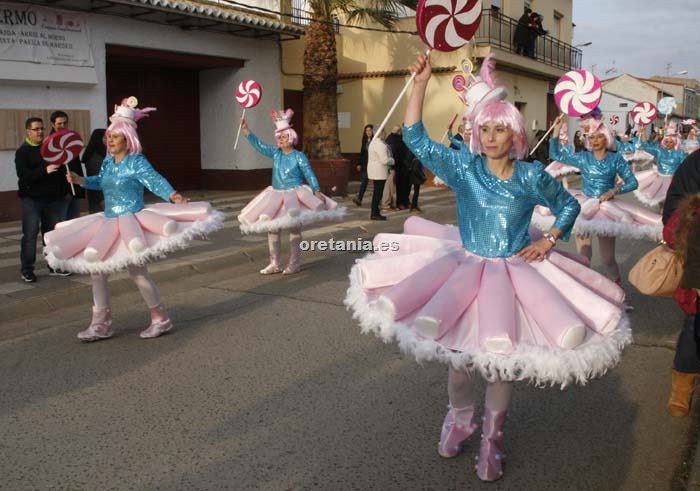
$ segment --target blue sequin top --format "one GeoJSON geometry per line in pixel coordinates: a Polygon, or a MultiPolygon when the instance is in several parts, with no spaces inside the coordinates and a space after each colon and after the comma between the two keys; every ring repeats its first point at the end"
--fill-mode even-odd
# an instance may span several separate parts
{"type": "Polygon", "coordinates": [[[174,189],[151,165],[143,154],[128,154],[120,163],[115,164],[114,157],[110,155],[106,157],[97,176],[87,176],[85,188],[91,190],[102,190],[104,195],[105,217],[114,218],[131,213],[136,213],[144,208],[144,186],[165,201],[169,201],[174,189]]]}
{"type": "Polygon", "coordinates": [[[621,153],[632,153],[636,151],[641,146],[639,141],[637,137],[633,137],[628,140],[628,142],[624,142],[620,140],[616,140],[617,151],[621,153]]]}
{"type": "Polygon", "coordinates": [[[670,150],[661,147],[655,144],[645,143],[641,144],[643,148],[654,156],[659,174],[667,175],[673,175],[688,155],[682,150],[670,150]]]}
{"type": "Polygon", "coordinates": [[[309,161],[303,152],[295,150],[286,155],[279,147],[266,144],[260,140],[257,136],[250,132],[248,139],[255,150],[273,160],[272,175],[272,188],[278,190],[286,190],[295,188],[303,184],[305,179],[314,192],[319,191],[320,187],[309,161]]]}
{"type": "Polygon", "coordinates": [[[549,155],[551,159],[576,167],[581,171],[582,181],[582,191],[587,197],[598,198],[614,187],[618,175],[624,180],[624,184],[620,187],[619,192],[624,193],[632,191],[638,187],[638,183],[629,165],[619,153],[613,152],[608,152],[603,160],[597,160],[592,152],[588,151],[577,152],[572,154],[564,154],[559,149],[559,138],[551,138],[549,146],[549,155]]]}
{"type": "Polygon", "coordinates": [[[556,217],[554,227],[562,231],[562,239],[567,240],[580,208],[578,202],[555,180],[545,171],[543,164],[514,161],[513,175],[507,180],[498,179],[487,167],[485,157],[477,154],[454,151],[430,139],[421,121],[403,130],[403,138],[408,147],[420,161],[455,191],[457,202],[457,219],[464,249],[484,257],[511,257],[531,243],[528,231],[534,207],[539,204],[550,208],[556,217]]]}

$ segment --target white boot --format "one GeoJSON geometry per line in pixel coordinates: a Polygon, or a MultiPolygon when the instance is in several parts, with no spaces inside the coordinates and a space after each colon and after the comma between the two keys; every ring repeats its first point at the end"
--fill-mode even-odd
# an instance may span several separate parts
{"type": "Polygon", "coordinates": [[[260,269],[260,274],[267,275],[274,274],[282,272],[280,253],[281,244],[280,233],[276,232],[277,233],[268,233],[268,241],[270,264],[261,270],[260,269]]]}

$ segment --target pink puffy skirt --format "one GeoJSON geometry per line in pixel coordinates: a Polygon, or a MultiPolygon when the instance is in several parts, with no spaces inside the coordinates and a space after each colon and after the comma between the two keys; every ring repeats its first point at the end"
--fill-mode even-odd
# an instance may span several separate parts
{"type": "MultiPolygon", "coordinates": [[[[573,233],[581,235],[598,235],[660,241],[663,227],[661,215],[644,207],[618,199],[601,202],[596,198],[591,198],[576,189],[567,190],[578,200],[581,206],[581,210],[573,228],[573,233]]],[[[542,230],[548,230],[554,225],[555,218],[547,207],[536,206],[532,218],[532,224],[542,230]]]]}
{"type": "Polygon", "coordinates": [[[225,215],[213,209],[206,201],[184,204],[157,203],[147,206],[139,212],[123,215],[116,218],[106,218],[102,212],[58,223],[53,231],[46,234],[44,254],[50,267],[80,273],[110,273],[123,269],[129,265],[142,265],[168,252],[186,247],[194,237],[206,235],[222,227],[225,215]]]}
{"type": "Polygon", "coordinates": [[[632,341],[629,323],[622,307],[624,293],[621,288],[601,275],[567,256],[553,251],[541,262],[528,263],[516,256],[505,258],[485,258],[466,251],[462,246],[457,229],[412,216],[404,223],[404,234],[380,234],[375,237],[375,246],[381,243],[393,243],[394,247],[374,248],[380,251],[357,261],[350,273],[350,284],[345,301],[365,333],[372,332],[388,341],[397,340],[402,350],[416,356],[417,360],[438,360],[459,369],[479,371],[487,380],[529,380],[539,385],[566,385],[573,382],[584,383],[590,379],[601,375],[618,363],[622,349],[632,341]]]}
{"type": "Polygon", "coordinates": [[[637,189],[634,192],[635,197],[641,202],[650,206],[655,206],[660,204],[664,201],[674,175],[667,175],[659,173],[656,164],[651,168],[634,174],[637,179],[639,184],[637,189]]]}
{"type": "Polygon", "coordinates": [[[570,175],[579,172],[578,168],[565,164],[559,161],[552,161],[545,169],[553,178],[570,175]]]}
{"type": "Polygon", "coordinates": [[[241,232],[245,234],[254,233],[275,232],[280,230],[295,229],[305,225],[321,221],[341,220],[346,212],[346,207],[339,207],[338,203],[323,194],[320,200],[308,185],[302,185],[289,190],[276,190],[269,186],[249,202],[242,210],[238,217],[241,232]]]}

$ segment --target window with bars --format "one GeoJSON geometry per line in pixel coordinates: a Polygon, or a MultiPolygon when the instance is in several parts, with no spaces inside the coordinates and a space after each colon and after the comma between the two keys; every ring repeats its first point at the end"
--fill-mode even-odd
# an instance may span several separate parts
{"type": "Polygon", "coordinates": [[[295,24],[302,25],[309,25],[311,17],[311,8],[307,0],[292,0],[291,5],[291,22],[295,24]]]}

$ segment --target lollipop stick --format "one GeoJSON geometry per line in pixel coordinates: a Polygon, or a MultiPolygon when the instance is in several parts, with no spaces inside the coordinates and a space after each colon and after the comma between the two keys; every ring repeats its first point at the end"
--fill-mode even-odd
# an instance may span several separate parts
{"type": "Polygon", "coordinates": [[[561,120],[562,116],[561,113],[555,120],[548,130],[538,142],[532,150],[530,151],[529,156],[532,156],[535,151],[539,146],[546,138],[556,125],[560,120],[561,120]]]}
{"type": "Polygon", "coordinates": [[[235,142],[234,146],[234,150],[236,150],[242,125],[242,120],[244,119],[245,115],[246,108],[244,106],[242,116],[241,115],[241,120],[239,123],[239,127],[237,133],[235,142]]]}
{"type": "Polygon", "coordinates": [[[71,181],[70,185],[71,191],[73,196],[75,196],[75,191],[73,183],[71,181]]]}
{"type": "MultiPolygon", "coordinates": [[[[402,90],[389,110],[386,116],[379,127],[374,134],[373,141],[377,139],[385,127],[388,120],[391,116],[396,108],[398,104],[406,92],[409,86],[416,76],[418,74],[414,72],[406,83],[402,90]]],[[[426,56],[429,56],[431,49],[429,48],[426,52],[426,56]]]]}
{"type": "Polygon", "coordinates": [[[458,116],[458,113],[456,113],[452,119],[446,131],[441,139],[440,143],[443,143],[453,125],[456,120],[458,116]]]}

